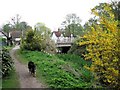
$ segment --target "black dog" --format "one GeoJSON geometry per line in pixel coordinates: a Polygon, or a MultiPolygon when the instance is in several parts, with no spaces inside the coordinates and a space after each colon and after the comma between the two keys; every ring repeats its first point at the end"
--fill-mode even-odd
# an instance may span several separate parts
{"type": "Polygon", "coordinates": [[[29,61],[28,64],[28,68],[30,73],[35,77],[35,73],[36,67],[34,63],[35,62],[29,61]]]}

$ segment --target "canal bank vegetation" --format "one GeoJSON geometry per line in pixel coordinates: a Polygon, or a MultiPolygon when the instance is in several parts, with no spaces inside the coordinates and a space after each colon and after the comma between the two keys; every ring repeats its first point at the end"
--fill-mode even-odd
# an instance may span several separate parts
{"type": "Polygon", "coordinates": [[[91,63],[84,60],[79,56],[75,55],[70,55],[66,54],[62,55],[63,54],[55,55],[46,53],[37,51],[30,51],[26,50],[28,51],[19,51],[18,55],[19,54],[21,58],[22,61],[23,59],[26,64],[27,64],[28,61],[32,60],[37,66],[37,78],[44,79],[44,81],[49,87],[56,88],[83,88],[92,87],[93,85],[94,77],[91,72],[84,68],[84,65],[90,65],[91,63]]]}

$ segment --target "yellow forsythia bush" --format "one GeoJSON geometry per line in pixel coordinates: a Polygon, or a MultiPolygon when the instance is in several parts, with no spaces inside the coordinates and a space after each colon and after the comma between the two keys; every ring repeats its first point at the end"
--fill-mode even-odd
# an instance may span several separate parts
{"type": "Polygon", "coordinates": [[[91,31],[86,34],[82,37],[80,37],[84,40],[80,42],[79,43],[80,46],[85,45],[87,45],[86,49],[88,53],[84,55],[86,60],[92,60],[92,65],[90,67],[86,66],[84,67],[92,71],[95,75],[97,79],[102,84],[106,85],[108,87],[120,87],[118,82],[119,80],[119,71],[120,49],[120,42],[119,44],[120,36],[120,31],[118,27],[117,28],[118,22],[119,21],[115,21],[114,16],[110,7],[108,3],[104,8],[104,9],[108,14],[109,12],[109,17],[103,14],[104,15],[99,15],[96,9],[92,9],[92,11],[98,18],[98,20],[99,24],[94,25],[94,27],[91,26],[91,31]],[[100,26],[103,25],[104,25],[105,29],[100,26]]]}

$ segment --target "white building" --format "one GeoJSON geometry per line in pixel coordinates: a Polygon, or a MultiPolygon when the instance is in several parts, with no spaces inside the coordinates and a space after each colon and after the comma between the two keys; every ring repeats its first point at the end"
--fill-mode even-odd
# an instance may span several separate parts
{"type": "Polygon", "coordinates": [[[62,33],[59,31],[53,31],[52,34],[52,38],[55,42],[56,43],[72,43],[74,39],[73,34],[72,36],[72,33],[70,37],[64,37],[62,33]]]}

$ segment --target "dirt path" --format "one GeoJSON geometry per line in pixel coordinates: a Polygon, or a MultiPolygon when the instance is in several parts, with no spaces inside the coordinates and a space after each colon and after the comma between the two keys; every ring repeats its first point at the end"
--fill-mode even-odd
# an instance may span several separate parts
{"type": "Polygon", "coordinates": [[[19,50],[19,46],[15,46],[10,52],[10,54],[13,60],[15,65],[16,71],[18,73],[19,77],[20,84],[21,88],[45,88],[45,86],[44,86],[39,82],[38,82],[36,78],[30,75],[28,71],[27,65],[25,65],[19,62],[15,56],[15,52],[18,48],[19,50]]]}

